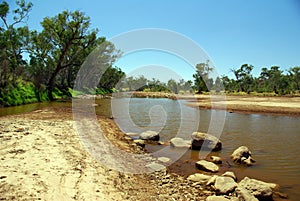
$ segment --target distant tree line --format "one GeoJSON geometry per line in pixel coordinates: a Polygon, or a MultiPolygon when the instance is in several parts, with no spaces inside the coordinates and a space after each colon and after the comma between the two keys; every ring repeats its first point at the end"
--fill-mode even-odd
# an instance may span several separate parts
{"type": "Polygon", "coordinates": [[[279,95],[295,94],[299,94],[300,90],[300,66],[293,67],[286,71],[280,70],[280,66],[273,66],[269,68],[263,67],[258,77],[253,77],[252,72],[254,67],[248,64],[244,64],[238,69],[231,69],[231,71],[234,75],[235,78],[230,78],[227,76],[222,76],[221,80],[223,81],[224,87],[227,92],[244,92],[248,94],[252,92],[263,93],[273,93],[279,95]]]}
{"type": "Polygon", "coordinates": [[[177,81],[175,79],[171,79],[167,81],[167,83],[161,81],[155,78],[149,79],[145,78],[142,74],[141,76],[135,77],[132,76],[126,77],[120,81],[118,85],[117,84],[117,89],[120,91],[136,91],[157,92],[171,92],[176,94],[183,93],[191,93],[193,92],[192,87],[193,82],[189,80],[185,82],[184,78],[177,81]]]}

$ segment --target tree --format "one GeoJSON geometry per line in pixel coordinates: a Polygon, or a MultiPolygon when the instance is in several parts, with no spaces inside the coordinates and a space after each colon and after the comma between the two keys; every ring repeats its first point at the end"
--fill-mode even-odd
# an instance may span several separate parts
{"type": "MultiPolygon", "coordinates": [[[[63,11],[63,12],[53,17],[46,17],[41,23],[43,30],[41,33],[32,32],[32,41],[33,39],[31,50],[31,63],[34,71],[38,71],[43,72],[44,84],[48,92],[49,99],[53,100],[54,98],[52,93],[55,86],[60,87],[71,87],[78,71],[85,58],[100,44],[105,47],[98,51],[102,61],[107,62],[107,67],[111,66],[112,61],[116,58],[115,50],[113,45],[105,40],[105,38],[97,38],[97,30],[89,30],[90,22],[90,18],[84,15],[84,13],[77,11],[73,12],[67,11],[63,11]],[[42,70],[46,68],[46,71],[42,70]]],[[[99,55],[95,55],[95,60],[99,59],[99,55]]]]}
{"type": "Polygon", "coordinates": [[[269,81],[270,85],[273,90],[273,91],[275,94],[279,94],[279,90],[282,83],[282,71],[281,71],[279,66],[272,66],[268,72],[269,76],[269,81]]]}
{"type": "Polygon", "coordinates": [[[203,92],[203,91],[208,92],[211,86],[207,86],[207,85],[211,85],[211,81],[209,79],[209,73],[214,69],[208,65],[209,61],[205,62],[207,63],[200,63],[196,65],[196,72],[194,75],[193,73],[194,83],[196,89],[199,94],[203,92]]]}
{"type": "Polygon", "coordinates": [[[214,88],[218,94],[221,90],[223,85],[222,86],[222,82],[220,78],[221,77],[217,77],[214,84],[214,88]]]}
{"type": "Polygon", "coordinates": [[[120,68],[116,67],[109,67],[104,73],[101,78],[99,83],[98,87],[103,88],[107,90],[109,90],[115,87],[116,87],[117,83],[124,77],[125,77],[125,74],[120,68]]]}
{"type": "Polygon", "coordinates": [[[244,92],[250,93],[252,89],[253,79],[252,75],[251,74],[252,69],[253,71],[253,66],[248,64],[243,64],[239,69],[235,70],[236,69],[231,69],[231,70],[234,74],[239,87],[239,91],[244,92]]]}
{"type": "Polygon", "coordinates": [[[300,68],[299,66],[295,66],[297,67],[290,68],[288,72],[289,72],[289,79],[291,83],[292,87],[292,91],[293,89],[295,92],[295,90],[299,92],[300,90],[300,68]]]}
{"type": "Polygon", "coordinates": [[[26,22],[29,13],[32,7],[32,3],[26,4],[24,0],[20,0],[16,2],[18,8],[12,11],[13,15],[13,19],[11,20],[8,19],[9,9],[10,11],[9,4],[5,1],[0,4],[0,16],[2,23],[0,30],[0,61],[1,59],[0,68],[0,90],[6,88],[10,82],[10,84],[15,84],[17,78],[24,74],[26,67],[26,62],[23,58],[23,53],[27,50],[27,46],[29,42],[29,31],[27,26],[21,26],[21,24],[26,22]],[[12,21],[10,25],[8,21],[12,21]]]}
{"type": "Polygon", "coordinates": [[[179,90],[179,84],[173,79],[169,79],[171,80],[168,80],[167,86],[169,90],[176,94],[178,94],[179,90]]]}

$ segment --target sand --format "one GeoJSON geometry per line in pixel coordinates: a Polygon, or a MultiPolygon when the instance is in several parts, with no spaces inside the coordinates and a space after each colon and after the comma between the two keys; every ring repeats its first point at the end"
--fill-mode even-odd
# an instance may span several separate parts
{"type": "MultiPolygon", "coordinates": [[[[101,164],[90,155],[83,146],[73,127],[74,123],[72,117],[71,108],[45,108],[45,109],[19,115],[0,117],[0,200],[104,200],[204,200],[208,196],[215,193],[210,191],[205,191],[201,188],[189,188],[192,184],[188,182],[181,176],[175,174],[169,173],[166,169],[158,172],[154,172],[150,174],[127,174],[113,170],[101,164]]],[[[116,147],[131,153],[147,154],[120,131],[113,120],[99,116],[98,120],[104,130],[106,136],[116,147]]]]}
{"type": "Polygon", "coordinates": [[[273,115],[277,115],[300,116],[300,97],[268,97],[246,96],[223,96],[219,97],[214,95],[212,99],[210,95],[197,95],[193,97],[184,97],[185,99],[189,99],[192,101],[187,104],[193,107],[199,107],[205,109],[223,109],[229,112],[246,113],[260,113],[273,115]]]}

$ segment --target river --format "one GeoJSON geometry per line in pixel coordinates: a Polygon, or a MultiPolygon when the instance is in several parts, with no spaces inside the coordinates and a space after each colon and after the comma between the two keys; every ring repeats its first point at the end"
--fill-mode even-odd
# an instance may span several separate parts
{"type": "MultiPolygon", "coordinates": [[[[156,130],[160,131],[161,141],[167,141],[176,136],[188,138],[194,130],[205,132],[212,128],[222,126],[222,130],[220,138],[223,144],[223,149],[219,152],[199,154],[197,151],[185,150],[183,154],[177,150],[165,146],[153,145],[147,145],[147,150],[153,153],[159,153],[163,150],[174,156],[180,154],[180,158],[170,166],[170,169],[180,174],[188,175],[199,171],[195,167],[194,163],[201,157],[208,155],[216,155],[222,157],[223,161],[228,161],[221,164],[221,172],[228,170],[234,171],[239,180],[245,176],[279,184],[281,187],[281,191],[289,195],[290,200],[297,200],[300,196],[300,160],[299,156],[300,150],[300,117],[279,116],[275,116],[259,114],[244,114],[230,113],[218,110],[201,110],[186,106],[184,100],[157,99],[143,98],[132,98],[127,100],[127,104],[124,105],[123,99],[116,99],[111,103],[111,99],[96,100],[97,105],[95,108],[97,114],[107,116],[114,116],[116,121],[121,129],[125,132],[139,132],[142,130],[156,130]],[[230,155],[234,149],[242,145],[249,147],[256,162],[252,167],[244,167],[233,164],[230,160],[230,155]],[[224,126],[221,121],[211,122],[214,117],[223,116],[225,113],[224,126]],[[111,104],[115,108],[111,111],[111,104]],[[132,119],[128,124],[128,118],[132,119]]],[[[54,103],[39,103],[7,108],[0,108],[0,116],[28,112],[46,107],[71,107],[71,102],[56,102],[54,103]]]]}

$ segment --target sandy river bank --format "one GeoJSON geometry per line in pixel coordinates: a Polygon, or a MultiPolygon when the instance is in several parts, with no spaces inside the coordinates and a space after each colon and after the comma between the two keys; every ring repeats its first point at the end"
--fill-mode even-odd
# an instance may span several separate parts
{"type": "Polygon", "coordinates": [[[181,97],[185,99],[189,99],[192,101],[187,105],[194,107],[199,107],[205,109],[225,109],[229,112],[246,113],[257,113],[264,114],[281,115],[285,115],[300,116],[300,97],[269,97],[247,96],[234,96],[230,95],[218,97],[219,96],[200,95],[196,95],[192,97],[186,96],[181,97]]]}
{"type": "MultiPolygon", "coordinates": [[[[0,118],[0,171],[0,200],[173,200],[204,200],[209,195],[213,194],[213,192],[205,191],[199,186],[198,188],[190,187],[192,183],[185,180],[183,177],[163,171],[142,175],[138,175],[120,173],[103,166],[93,159],[83,147],[73,127],[73,123],[71,113],[71,108],[67,108],[63,111],[59,108],[45,108],[45,109],[19,115],[6,116],[0,118]]],[[[119,131],[112,119],[103,118],[99,118],[99,122],[105,130],[106,135],[117,147],[130,152],[144,154],[144,151],[138,148],[131,140],[125,139],[125,135],[119,131]]]]}

